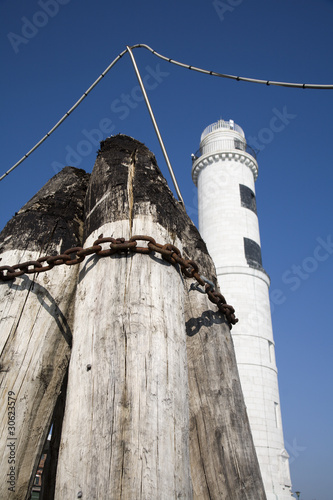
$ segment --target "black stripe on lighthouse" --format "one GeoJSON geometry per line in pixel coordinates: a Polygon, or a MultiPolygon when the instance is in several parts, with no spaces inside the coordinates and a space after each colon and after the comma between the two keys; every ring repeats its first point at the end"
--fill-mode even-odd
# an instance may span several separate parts
{"type": "Polygon", "coordinates": [[[250,267],[263,269],[262,268],[262,263],[261,250],[260,245],[253,240],[248,238],[244,237],[244,247],[245,255],[247,262],[250,267]]]}
{"type": "Polygon", "coordinates": [[[256,199],[254,192],[247,186],[242,184],[239,185],[240,190],[241,206],[247,208],[257,214],[256,199]]]}

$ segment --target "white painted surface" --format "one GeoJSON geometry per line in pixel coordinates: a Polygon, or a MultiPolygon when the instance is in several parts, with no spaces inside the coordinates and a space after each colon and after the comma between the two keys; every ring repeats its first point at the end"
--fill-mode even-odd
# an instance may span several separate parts
{"type": "Polygon", "coordinates": [[[236,151],[234,147],[234,140],[243,139],[241,135],[231,128],[224,127],[212,127],[212,131],[202,137],[201,147],[202,155],[193,163],[192,176],[198,188],[199,230],[215,263],[220,287],[228,302],[235,307],[239,323],[233,327],[232,334],[243,392],[255,445],[268,500],[285,500],[290,498],[291,493],[290,489],[291,485],[287,453],[284,445],[277,373],[274,351],[274,344],[269,301],[269,278],[264,270],[256,269],[249,266],[245,257],[243,237],[253,240],[260,245],[259,225],[257,215],[249,209],[241,205],[239,185],[243,184],[255,192],[254,184],[258,171],[256,160],[247,153],[236,151]]]}

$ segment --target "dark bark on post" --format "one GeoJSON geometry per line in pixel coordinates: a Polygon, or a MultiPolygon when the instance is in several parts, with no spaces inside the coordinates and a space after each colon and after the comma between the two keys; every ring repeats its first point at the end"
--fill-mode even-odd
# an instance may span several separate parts
{"type": "MultiPolygon", "coordinates": [[[[52,415],[68,365],[71,347],[72,299],[75,295],[77,267],[62,265],[45,273],[24,275],[14,281],[0,282],[0,383],[1,390],[0,421],[0,499],[21,500],[28,497],[33,478],[51,422],[52,415]],[[8,422],[8,393],[12,396],[15,403],[15,424],[9,435],[8,422]],[[13,476],[13,488],[9,490],[11,483],[7,483],[9,471],[13,476]],[[8,463],[10,451],[15,462],[8,463]],[[7,445],[12,442],[12,449],[7,445]]],[[[81,170],[67,167],[46,184],[15,216],[6,226],[0,236],[1,265],[11,265],[36,259],[46,254],[57,254],[68,248],[79,244],[82,233],[83,201],[89,176],[81,170]]]]}

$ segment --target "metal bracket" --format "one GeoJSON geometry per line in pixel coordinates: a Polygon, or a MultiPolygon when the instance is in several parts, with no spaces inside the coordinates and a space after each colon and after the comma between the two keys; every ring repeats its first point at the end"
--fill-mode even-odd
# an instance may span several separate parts
{"type": "Polygon", "coordinates": [[[213,291],[215,287],[214,283],[206,278],[205,276],[201,275],[200,276],[200,277],[203,281],[209,285],[207,288],[203,289],[197,284],[196,283],[192,283],[189,289],[189,291],[195,290],[201,293],[205,294],[209,292],[209,291],[213,291]]]}

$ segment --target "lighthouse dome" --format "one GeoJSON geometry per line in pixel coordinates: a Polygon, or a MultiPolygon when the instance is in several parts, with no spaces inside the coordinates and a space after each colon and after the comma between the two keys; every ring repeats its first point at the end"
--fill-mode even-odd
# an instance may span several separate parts
{"type": "Polygon", "coordinates": [[[203,140],[205,136],[212,132],[216,132],[214,131],[220,132],[224,130],[222,129],[233,130],[239,133],[245,140],[245,135],[243,129],[232,120],[224,121],[226,120],[220,119],[218,121],[211,124],[205,128],[201,135],[201,141],[203,140]]]}

